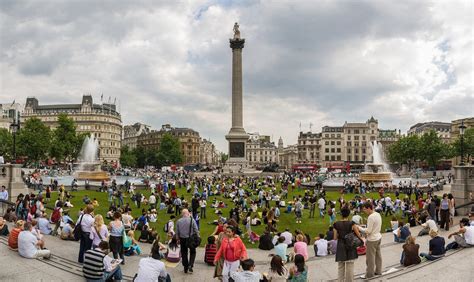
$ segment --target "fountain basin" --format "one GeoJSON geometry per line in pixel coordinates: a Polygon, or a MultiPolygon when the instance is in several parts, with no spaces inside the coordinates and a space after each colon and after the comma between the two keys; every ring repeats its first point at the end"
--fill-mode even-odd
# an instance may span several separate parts
{"type": "Polygon", "coordinates": [[[110,177],[107,172],[103,171],[78,171],[76,172],[75,173],[75,178],[78,180],[100,181],[104,180],[106,181],[110,180],[110,177]]]}
{"type": "Polygon", "coordinates": [[[363,182],[391,182],[392,180],[392,173],[388,172],[362,172],[361,174],[360,172],[359,180],[363,182]]]}

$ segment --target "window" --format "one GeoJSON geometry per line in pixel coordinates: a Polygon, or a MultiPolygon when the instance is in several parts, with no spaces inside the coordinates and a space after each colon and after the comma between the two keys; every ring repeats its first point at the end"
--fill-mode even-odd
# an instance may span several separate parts
{"type": "Polygon", "coordinates": [[[335,153],[335,148],[331,148],[331,152],[334,153],[335,153]]]}
{"type": "Polygon", "coordinates": [[[355,149],[355,153],[358,154],[359,152],[359,151],[356,147],[355,149]]]}
{"type": "Polygon", "coordinates": [[[359,140],[359,136],[354,136],[354,140],[359,140]]]}
{"type": "Polygon", "coordinates": [[[350,135],[351,131],[349,128],[347,133],[349,133],[350,135]]]}
{"type": "MultiPolygon", "coordinates": [[[[362,140],[366,140],[366,136],[365,135],[362,136],[362,140]]],[[[365,131],[365,130],[364,130],[365,131]]],[[[365,132],[364,132],[365,133],[365,132]]]]}
{"type": "Polygon", "coordinates": [[[351,136],[349,136],[351,135],[347,136],[347,140],[351,140],[351,136]]]}
{"type": "Polygon", "coordinates": [[[341,141],[337,141],[336,145],[337,143],[337,145],[341,145],[341,141]]]}
{"type": "Polygon", "coordinates": [[[347,150],[348,155],[349,154],[351,154],[351,149],[349,147],[347,150]]]}
{"type": "Polygon", "coordinates": [[[332,162],[333,161],[335,160],[335,156],[333,154],[331,157],[332,162]]]}
{"type": "Polygon", "coordinates": [[[351,157],[350,154],[347,158],[348,161],[351,161],[351,157]]]}
{"type": "Polygon", "coordinates": [[[325,134],[325,137],[328,138],[329,138],[329,134],[325,134]]]}
{"type": "Polygon", "coordinates": [[[331,138],[335,138],[335,134],[331,134],[331,138]]]}
{"type": "Polygon", "coordinates": [[[347,147],[348,145],[349,147],[353,145],[352,144],[349,140],[347,143],[347,147]]]}
{"type": "Polygon", "coordinates": [[[359,161],[359,156],[357,155],[355,155],[355,161],[359,161]]]}
{"type": "Polygon", "coordinates": [[[329,161],[329,156],[327,154],[325,157],[326,162],[327,161],[329,161]]]}
{"type": "Polygon", "coordinates": [[[335,145],[335,141],[331,141],[331,145],[335,145]]]}
{"type": "Polygon", "coordinates": [[[364,147],[362,150],[363,155],[364,154],[366,153],[366,149],[364,147]]]}
{"type": "Polygon", "coordinates": [[[325,141],[325,145],[329,145],[329,141],[325,141]]]}
{"type": "Polygon", "coordinates": [[[329,148],[325,148],[325,152],[328,153],[329,153],[329,148]]]}
{"type": "Polygon", "coordinates": [[[337,157],[338,162],[339,161],[341,160],[341,156],[339,154],[337,157]]]}
{"type": "Polygon", "coordinates": [[[357,129],[355,130],[354,131],[355,134],[359,134],[359,130],[357,129]]]}
{"type": "Polygon", "coordinates": [[[354,145],[356,147],[358,147],[359,146],[359,142],[355,142],[354,145]]]}
{"type": "Polygon", "coordinates": [[[337,134],[337,138],[340,138],[341,136],[341,134],[337,134]]]}

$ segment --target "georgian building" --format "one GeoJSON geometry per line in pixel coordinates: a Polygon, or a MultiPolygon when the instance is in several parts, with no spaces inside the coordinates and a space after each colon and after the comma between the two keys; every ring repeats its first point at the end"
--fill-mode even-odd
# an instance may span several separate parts
{"type": "Polygon", "coordinates": [[[192,129],[186,128],[177,128],[173,127],[169,124],[164,124],[160,130],[153,130],[148,133],[140,135],[137,140],[137,147],[143,147],[149,149],[153,148],[158,149],[160,145],[162,137],[166,133],[168,133],[175,137],[179,140],[181,147],[181,151],[183,155],[184,159],[184,164],[194,164],[199,163],[200,159],[199,157],[200,139],[199,133],[192,129]]]}
{"type": "Polygon", "coordinates": [[[314,164],[319,165],[321,161],[321,150],[322,146],[321,133],[317,133],[307,132],[306,133],[300,132],[298,138],[297,149],[298,159],[298,163],[303,164],[314,164]]]}
{"type": "Polygon", "coordinates": [[[274,143],[275,142],[270,142],[270,136],[266,135],[261,135],[257,133],[249,133],[249,140],[247,141],[246,148],[247,158],[249,165],[256,166],[260,166],[274,163],[278,163],[278,150],[274,143]]]}
{"type": "Polygon", "coordinates": [[[294,165],[298,163],[298,146],[299,145],[295,144],[294,145],[290,145],[286,147],[279,150],[279,166],[284,169],[288,170],[292,169],[294,165]]]}
{"type": "Polygon", "coordinates": [[[138,137],[143,134],[146,134],[150,132],[150,126],[140,123],[136,123],[132,125],[127,125],[123,127],[123,132],[122,147],[126,146],[130,149],[134,149],[137,147],[138,137]]]}
{"type": "Polygon", "coordinates": [[[218,160],[219,156],[214,144],[210,141],[206,139],[202,139],[199,146],[199,163],[201,164],[210,165],[214,165],[212,166],[218,165],[218,160]]]}
{"type": "Polygon", "coordinates": [[[77,126],[76,129],[78,133],[90,133],[98,139],[99,145],[98,157],[100,161],[114,162],[118,162],[120,157],[121,140],[122,132],[122,126],[121,115],[117,110],[115,104],[106,103],[100,104],[94,104],[93,99],[91,95],[83,95],[81,104],[64,104],[40,105],[37,98],[27,98],[25,108],[21,115],[21,124],[31,118],[38,118],[53,130],[58,125],[57,120],[59,114],[64,114],[73,119],[77,126]]]}
{"type": "Polygon", "coordinates": [[[428,122],[418,123],[410,127],[408,131],[408,135],[417,135],[421,137],[423,134],[427,133],[432,130],[434,130],[443,141],[443,142],[448,143],[450,142],[451,134],[451,123],[440,122],[436,121],[431,121],[433,122],[428,122]]]}
{"type": "Polygon", "coordinates": [[[399,130],[397,131],[396,129],[392,130],[386,130],[380,129],[379,132],[378,140],[377,141],[382,144],[383,152],[383,158],[388,161],[388,151],[391,145],[399,140],[401,136],[401,131],[399,130]]]}

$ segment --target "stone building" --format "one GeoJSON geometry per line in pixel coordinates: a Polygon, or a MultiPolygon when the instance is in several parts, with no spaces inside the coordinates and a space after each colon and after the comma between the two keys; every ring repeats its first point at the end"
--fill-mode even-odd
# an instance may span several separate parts
{"type": "Polygon", "coordinates": [[[270,141],[270,136],[266,135],[261,135],[257,133],[249,133],[249,138],[246,144],[246,154],[249,165],[256,166],[261,166],[274,163],[278,163],[278,150],[274,143],[270,141]]]}
{"type": "Polygon", "coordinates": [[[22,124],[27,120],[34,117],[39,119],[52,129],[57,127],[57,119],[60,114],[67,114],[68,117],[73,119],[77,126],[76,129],[78,133],[91,133],[99,140],[99,149],[98,156],[100,161],[114,162],[118,162],[120,157],[121,140],[122,132],[122,126],[121,115],[117,110],[115,104],[106,103],[100,104],[94,104],[93,99],[91,95],[83,95],[81,104],[64,104],[40,105],[37,98],[27,98],[25,107],[21,117],[22,124]]]}
{"type": "Polygon", "coordinates": [[[139,136],[137,142],[137,147],[141,147],[149,149],[153,148],[157,149],[159,148],[162,137],[165,133],[168,133],[175,137],[179,140],[181,147],[181,151],[183,155],[184,159],[184,164],[194,164],[199,163],[200,159],[199,156],[200,138],[199,133],[192,129],[186,128],[177,128],[173,127],[169,124],[164,124],[160,130],[153,130],[148,133],[139,136]]]}
{"type": "Polygon", "coordinates": [[[130,149],[134,149],[137,147],[138,137],[143,134],[146,134],[150,132],[150,127],[151,126],[140,123],[136,123],[132,125],[127,125],[123,127],[123,132],[122,147],[126,146],[130,149]]]}
{"type": "Polygon", "coordinates": [[[324,126],[321,133],[305,132],[307,133],[300,132],[298,138],[297,151],[298,155],[297,164],[302,165],[310,165],[314,167],[343,168],[350,164],[351,168],[361,169],[365,163],[373,161],[372,151],[370,146],[370,142],[378,140],[379,129],[377,120],[372,117],[364,123],[350,123],[346,122],[341,126],[324,126]]]}
{"type": "Polygon", "coordinates": [[[450,142],[451,134],[451,123],[432,121],[433,122],[428,122],[418,123],[410,127],[408,131],[408,136],[413,135],[417,135],[421,137],[423,134],[427,133],[432,130],[435,130],[438,135],[443,141],[443,142],[448,143],[450,142]]]}
{"type": "Polygon", "coordinates": [[[294,145],[290,145],[286,147],[279,151],[278,160],[279,158],[279,166],[285,170],[289,170],[293,168],[298,162],[298,146],[299,145],[295,144],[294,145]]]}
{"type": "Polygon", "coordinates": [[[377,141],[382,144],[383,152],[383,158],[388,161],[388,150],[392,144],[396,142],[400,139],[401,135],[401,131],[399,130],[394,129],[392,130],[388,129],[388,130],[379,129],[379,133],[377,141]]]}
{"type": "Polygon", "coordinates": [[[14,121],[18,121],[20,117],[20,104],[16,103],[8,103],[6,104],[0,104],[0,128],[3,128],[9,130],[7,131],[11,131],[11,125],[14,121]]]}
{"type": "Polygon", "coordinates": [[[205,139],[202,139],[199,146],[199,162],[200,164],[211,165],[213,166],[218,165],[218,161],[219,155],[216,149],[214,144],[209,140],[205,139]]]}
{"type": "MultiPolygon", "coordinates": [[[[470,128],[474,128],[474,117],[466,117],[468,118],[454,120],[451,122],[450,137],[452,142],[453,142],[458,139],[460,135],[460,131],[459,127],[461,126],[462,121],[467,130],[468,129],[470,128]]],[[[452,165],[458,165],[460,162],[460,157],[456,157],[452,159],[452,165]]],[[[466,155],[464,161],[466,164],[467,162],[466,155]]]]}

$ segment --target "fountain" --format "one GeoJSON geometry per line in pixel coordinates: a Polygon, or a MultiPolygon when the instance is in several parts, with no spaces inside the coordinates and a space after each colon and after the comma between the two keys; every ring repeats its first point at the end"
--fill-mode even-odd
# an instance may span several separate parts
{"type": "Polygon", "coordinates": [[[366,164],[365,171],[360,174],[359,180],[365,182],[392,182],[392,174],[387,163],[383,159],[383,150],[382,145],[376,141],[370,142],[371,146],[373,155],[373,164],[366,164]]]}
{"type": "Polygon", "coordinates": [[[75,178],[79,180],[101,181],[110,179],[109,175],[104,171],[102,171],[100,167],[100,163],[97,158],[99,144],[97,139],[92,135],[87,137],[86,137],[83,143],[79,157],[80,162],[77,166],[75,170],[75,178]]]}

